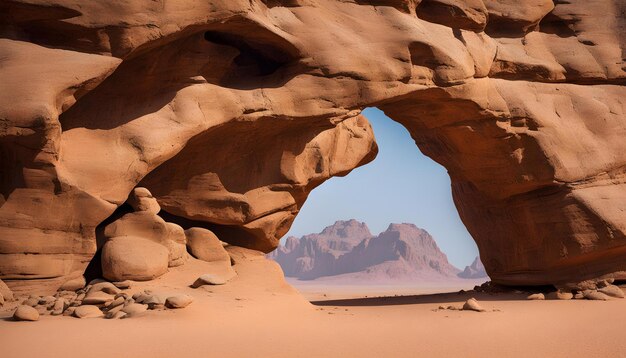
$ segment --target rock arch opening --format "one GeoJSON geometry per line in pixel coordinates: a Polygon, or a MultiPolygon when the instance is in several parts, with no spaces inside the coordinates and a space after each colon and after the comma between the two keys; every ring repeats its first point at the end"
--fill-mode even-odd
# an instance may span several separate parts
{"type": "Polygon", "coordinates": [[[469,288],[488,279],[477,257],[478,253],[475,243],[461,221],[454,205],[451,194],[450,179],[446,170],[420,152],[410,134],[401,124],[392,120],[377,108],[367,108],[363,113],[372,125],[379,148],[378,156],[371,163],[356,169],[343,178],[333,178],[312,191],[278,249],[268,255],[280,264],[288,280],[307,294],[312,290],[344,291],[352,289],[360,292],[368,287],[392,294],[394,289],[404,293],[411,289],[439,290],[469,288]]]}

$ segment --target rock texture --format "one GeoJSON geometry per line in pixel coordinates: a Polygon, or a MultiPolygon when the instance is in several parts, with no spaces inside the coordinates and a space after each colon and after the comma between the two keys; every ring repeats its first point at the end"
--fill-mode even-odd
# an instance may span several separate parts
{"type": "Polygon", "coordinates": [[[432,280],[449,279],[455,277],[459,270],[449,263],[445,254],[440,251],[435,241],[426,231],[411,224],[390,224],[387,230],[375,237],[371,234],[366,224],[355,220],[337,222],[331,226],[327,227],[319,234],[306,235],[301,238],[289,237],[286,243],[268,256],[280,264],[286,276],[307,280],[323,277],[337,277],[346,281],[365,280],[369,282],[411,279],[423,279],[432,280]]]}
{"type": "Polygon", "coordinates": [[[486,274],[485,268],[480,259],[481,258],[477,256],[471,265],[465,267],[463,271],[458,274],[458,277],[463,278],[471,279],[472,278],[479,278],[488,277],[487,272],[486,274]]]}
{"type": "MultiPolygon", "coordinates": [[[[97,235],[136,186],[147,188],[161,205],[160,217],[185,227],[206,227],[230,243],[270,252],[286,232],[309,192],[331,176],[343,175],[375,158],[376,147],[370,125],[359,113],[363,107],[376,106],[408,129],[422,151],[448,169],[459,214],[478,244],[485,268],[494,282],[505,284],[559,284],[605,277],[626,278],[626,154],[624,2],[618,0],[570,1],[439,0],[359,1],[317,0],[228,0],[160,2],[129,1],[113,6],[73,0],[13,0],[0,3],[0,208],[0,277],[14,289],[44,285],[56,287],[84,270],[98,249],[97,235]]],[[[157,210],[140,199],[131,205],[152,214],[157,210]]]]}

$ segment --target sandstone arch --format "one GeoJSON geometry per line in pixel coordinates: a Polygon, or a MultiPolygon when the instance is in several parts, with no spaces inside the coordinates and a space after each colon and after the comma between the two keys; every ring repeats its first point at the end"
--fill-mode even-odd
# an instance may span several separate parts
{"type": "Polygon", "coordinates": [[[202,222],[222,231],[224,241],[269,251],[285,231],[310,190],[333,175],[342,175],[374,158],[376,148],[371,129],[359,110],[374,105],[408,128],[420,149],[450,170],[456,204],[465,223],[479,245],[488,272],[495,281],[506,284],[554,284],[608,276],[625,279],[626,223],[626,154],[624,4],[614,0],[554,2],[542,0],[520,3],[501,0],[357,1],[306,0],[288,1],[128,2],[114,6],[70,0],[10,1],[0,2],[0,169],[0,277],[15,286],[58,284],[83,269],[96,250],[95,229],[121,205],[136,184],[147,185],[174,220],[202,222]]]}

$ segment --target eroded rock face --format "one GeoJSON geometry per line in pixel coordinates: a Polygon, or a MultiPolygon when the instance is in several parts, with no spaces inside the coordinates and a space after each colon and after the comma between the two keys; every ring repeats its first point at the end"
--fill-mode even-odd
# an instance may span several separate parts
{"type": "MultiPolygon", "coordinates": [[[[370,125],[359,113],[363,107],[376,106],[408,128],[420,149],[448,169],[459,213],[478,244],[487,271],[494,282],[509,284],[540,284],[569,282],[605,276],[626,278],[626,149],[624,4],[617,0],[555,2],[488,0],[374,0],[342,1],[319,0],[131,2],[116,5],[72,0],[16,1],[0,3],[0,195],[0,277],[13,287],[35,282],[59,285],[83,270],[96,251],[96,230],[123,203],[136,185],[146,187],[160,203],[160,217],[185,227],[207,227],[227,242],[270,252],[285,233],[311,189],[332,176],[343,175],[374,158],[376,147],[370,125]]],[[[135,206],[153,214],[155,208],[138,200],[135,206]]]]}

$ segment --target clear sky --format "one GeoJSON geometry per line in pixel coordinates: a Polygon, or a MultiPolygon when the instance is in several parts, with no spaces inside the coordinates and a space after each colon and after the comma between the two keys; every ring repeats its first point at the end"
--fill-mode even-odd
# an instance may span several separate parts
{"type": "Polygon", "coordinates": [[[452,200],[449,176],[444,168],[421,153],[404,127],[385,116],[383,112],[374,108],[368,108],[363,113],[372,124],[379,148],[379,154],[373,162],[354,170],[345,177],[331,178],[313,191],[303,206],[287,236],[299,236],[319,232],[325,227],[339,220],[355,219],[366,223],[374,235],[385,230],[390,223],[413,223],[429,232],[434,238],[442,251],[446,253],[450,262],[461,269],[470,264],[478,254],[477,247],[461,221],[452,200]]]}

